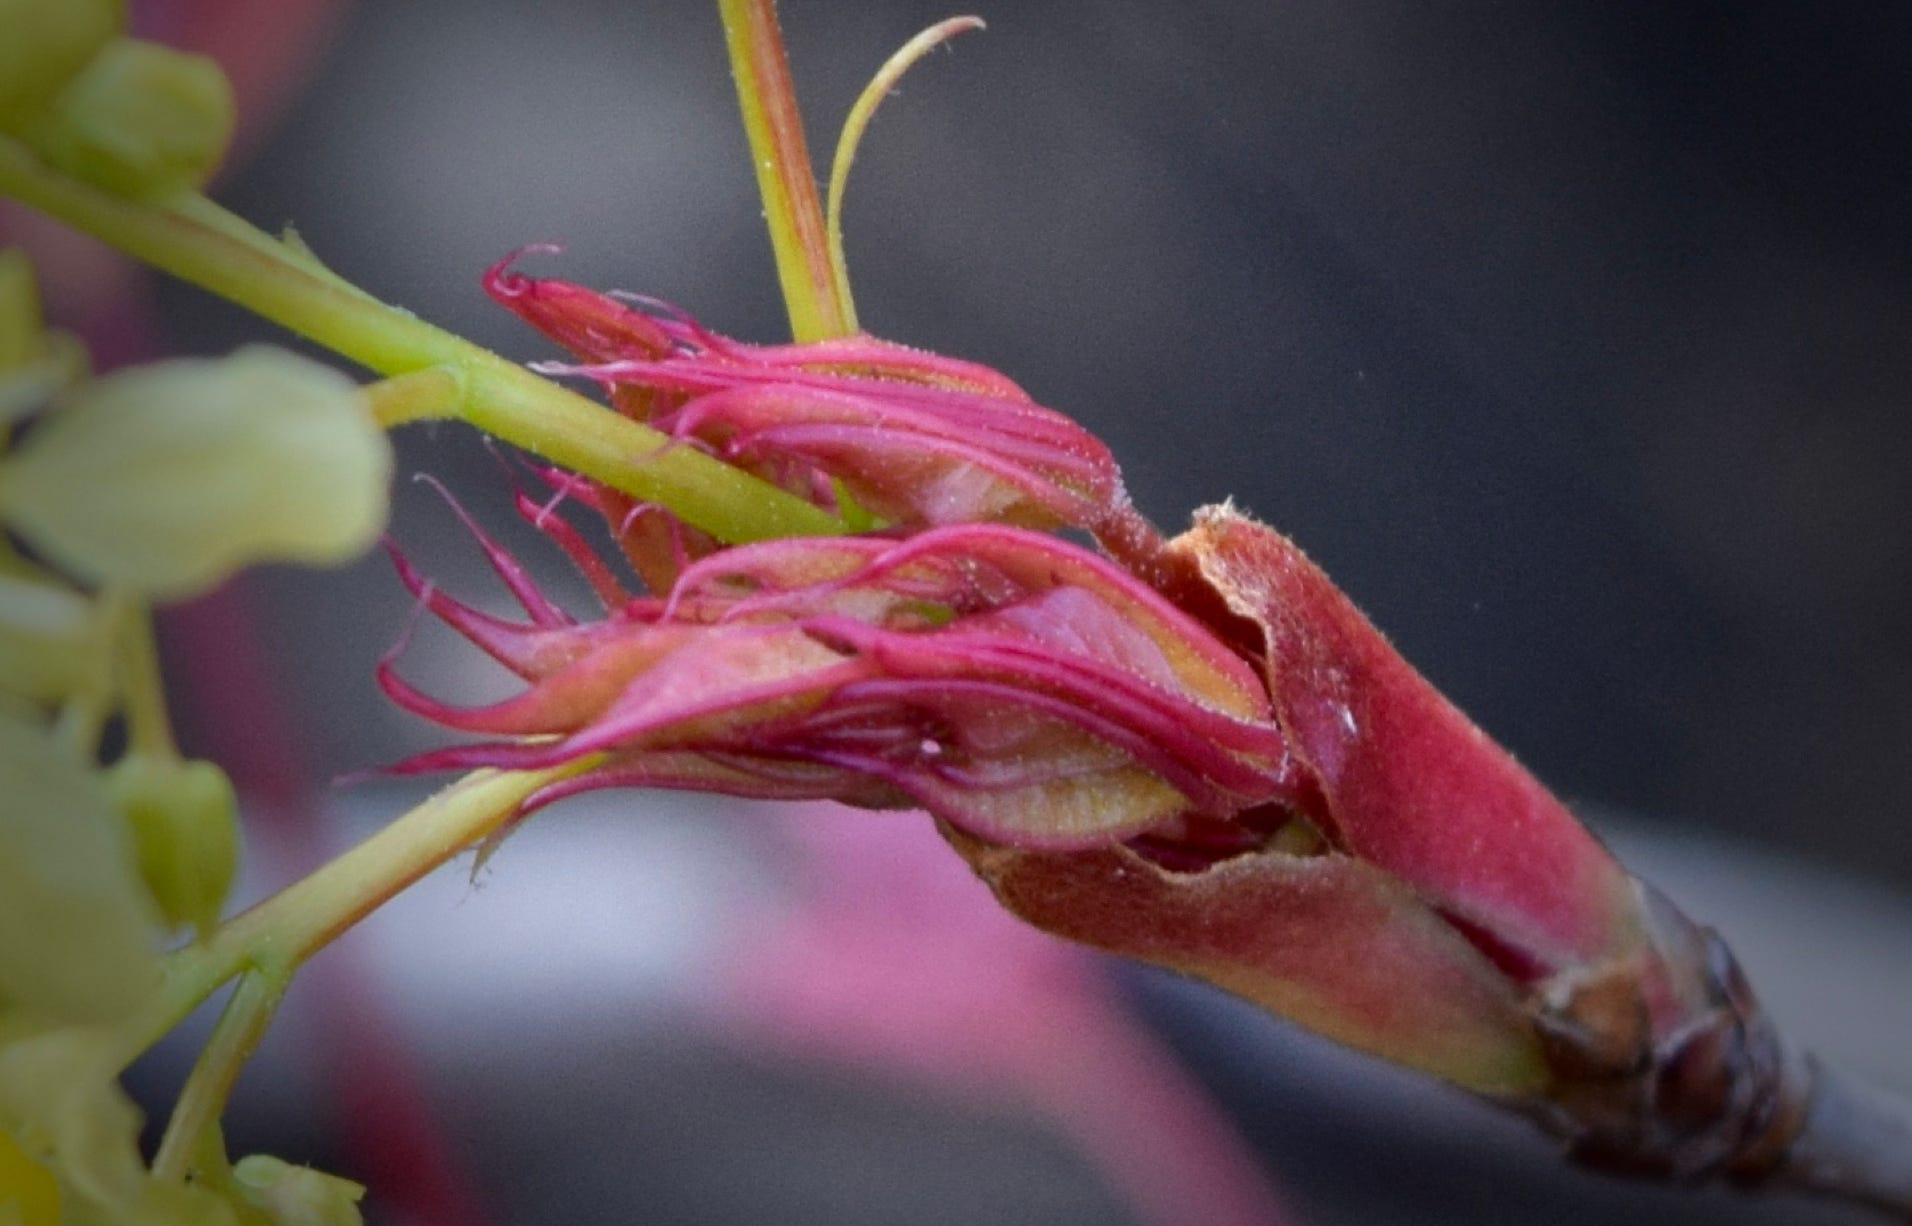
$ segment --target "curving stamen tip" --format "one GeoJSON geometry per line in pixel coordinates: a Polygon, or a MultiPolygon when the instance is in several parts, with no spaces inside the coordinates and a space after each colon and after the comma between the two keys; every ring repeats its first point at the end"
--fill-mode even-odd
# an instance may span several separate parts
{"type": "Polygon", "coordinates": [[[528,243],[514,249],[485,269],[480,282],[494,298],[506,299],[519,297],[527,293],[535,283],[533,278],[512,270],[512,266],[526,255],[560,255],[564,249],[562,244],[548,241],[528,243]]]}

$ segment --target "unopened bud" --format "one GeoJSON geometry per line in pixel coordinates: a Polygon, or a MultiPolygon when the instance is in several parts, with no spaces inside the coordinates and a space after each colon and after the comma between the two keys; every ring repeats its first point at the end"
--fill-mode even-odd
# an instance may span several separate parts
{"type": "Polygon", "coordinates": [[[68,587],[36,578],[0,573],[0,693],[40,703],[55,703],[78,694],[103,692],[109,684],[110,654],[102,649],[102,637],[94,603],[68,587]]]}
{"type": "Polygon", "coordinates": [[[131,829],[140,873],[169,926],[192,925],[202,936],[215,925],[235,875],[238,858],[237,804],[227,775],[215,763],[131,755],[115,764],[105,775],[107,788],[131,829]]]}
{"type": "Polygon", "coordinates": [[[124,195],[151,194],[202,184],[220,162],[235,126],[235,105],[230,85],[216,61],[140,40],[121,37],[106,45],[35,121],[27,135],[48,161],[75,176],[124,195]]]}

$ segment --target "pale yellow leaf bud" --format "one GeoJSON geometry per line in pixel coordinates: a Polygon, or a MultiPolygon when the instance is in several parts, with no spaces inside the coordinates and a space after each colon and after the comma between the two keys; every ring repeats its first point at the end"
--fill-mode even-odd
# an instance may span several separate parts
{"type": "Polygon", "coordinates": [[[235,126],[235,104],[230,84],[215,60],[123,36],[108,43],[29,126],[25,135],[49,162],[75,176],[124,195],[154,194],[203,184],[220,162],[235,126]]]}
{"type": "Polygon", "coordinates": [[[109,1028],[64,1026],[0,1047],[0,1128],[10,1133],[18,1147],[57,1178],[60,1190],[60,1224],[131,1223],[148,1181],[137,1143],[141,1115],[117,1083],[118,1053],[109,1028]]]}
{"type": "Polygon", "coordinates": [[[237,870],[239,834],[235,793],[224,771],[212,762],[135,754],[122,759],[105,773],[106,786],[131,829],[140,873],[169,925],[194,927],[203,937],[216,923],[237,870]]]}
{"type": "Polygon", "coordinates": [[[205,591],[242,565],[273,560],[337,565],[373,544],[385,523],[392,458],[388,440],[372,420],[354,383],[329,368],[273,347],[249,347],[221,360],[179,359],[122,372],[90,383],[33,430],[0,466],[0,518],[55,562],[88,582],[119,585],[156,598],[181,598],[205,591]]]}

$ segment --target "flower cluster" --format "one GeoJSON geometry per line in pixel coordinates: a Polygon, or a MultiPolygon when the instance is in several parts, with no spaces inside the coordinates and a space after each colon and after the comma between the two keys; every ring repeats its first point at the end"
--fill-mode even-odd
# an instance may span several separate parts
{"type": "Polygon", "coordinates": [[[756,797],[839,799],[870,807],[921,807],[977,835],[1034,846],[1077,847],[1134,836],[1185,814],[1224,819],[1258,804],[1293,798],[1297,778],[1254,672],[1158,595],[1108,563],[1053,537],[999,525],[964,524],[912,534],[788,539],[722,550],[687,567],[666,594],[618,600],[601,620],[579,625],[540,597],[496,546],[486,542],[497,568],[517,585],[530,622],[501,623],[428,587],[401,561],[401,574],[432,610],[529,683],[520,695],[481,710],[454,710],[414,691],[386,664],[382,683],[398,702],[457,729],[525,739],[444,749],[410,761],[409,770],[493,765],[535,769],[594,754],[599,761],[536,800],[607,784],[675,786],[756,797]]]}
{"type": "Polygon", "coordinates": [[[522,497],[519,508],[564,548],[604,601],[604,617],[581,625],[542,596],[508,555],[477,534],[530,620],[504,624],[431,589],[400,559],[403,578],[434,611],[527,682],[524,693],[484,710],[457,711],[411,689],[386,661],[381,681],[399,703],[455,728],[511,739],[426,753],[401,768],[546,767],[592,755],[592,765],[533,800],[614,783],[689,787],[749,796],[838,799],[872,807],[920,807],[969,832],[1026,846],[1072,848],[1170,831],[1215,830],[1254,810],[1292,811],[1303,786],[1253,666],[1136,576],[1038,526],[1134,536],[1134,519],[1109,452],[1093,436],[989,369],[861,336],[807,345],[751,346],[718,336],[676,313],[644,310],[573,284],[512,273],[504,263],[486,273],[492,294],[572,351],[579,363],[547,368],[602,381],[616,407],[688,445],[705,447],[833,511],[876,518],[862,535],[778,540],[724,548],[669,516],[564,473],[549,480],[602,512],[649,594],[633,597],[564,520],[522,497]]]}
{"type": "Polygon", "coordinates": [[[297,1226],[357,1223],[358,1185],[255,1155],[228,1167],[223,1154],[196,1157],[194,1183],[159,1178],[140,1156],[141,1115],[117,1082],[127,1055],[116,1032],[162,983],[159,949],[179,928],[205,935],[217,924],[238,865],[238,809],[233,787],[217,763],[182,757],[171,741],[154,653],[149,605],[203,593],[245,565],[262,561],[340,562],[370,547],[384,521],[391,451],[354,385],[336,372],[281,350],[253,347],[223,359],[159,362],[95,378],[76,339],[42,326],[33,271],[20,251],[0,249],[0,1222],[297,1226]],[[109,719],[120,720],[124,738],[106,736],[109,719]]]}
{"type": "Polygon", "coordinates": [[[478,535],[528,620],[491,618],[433,589],[400,558],[401,576],[432,611],[524,680],[522,693],[478,710],[447,707],[381,668],[385,689],[407,708],[490,740],[425,753],[400,769],[577,766],[529,804],[586,788],[628,784],[926,809],[1009,910],[1050,931],[1202,976],[1346,1042],[1492,1093],[1552,1104],[1553,1122],[1585,1149],[1661,1155],[1700,1170],[1758,1146],[1772,1106],[1709,1100],[1733,1068],[1774,1058],[1746,1003],[1725,990],[1716,945],[1651,898],[1542,786],[1431,687],[1288,539],[1226,506],[1201,511],[1192,530],[1165,542],[1130,508],[1113,462],[1100,442],[993,371],[860,335],[812,344],[751,346],[718,336],[663,305],[511,272],[508,260],[486,274],[493,295],[572,353],[541,370],[598,381],[618,411],[731,461],[841,516],[860,533],[727,546],[608,491],[559,472],[548,479],[601,512],[648,591],[634,596],[552,510],[521,496],[520,509],[569,553],[604,601],[603,615],[581,623],[546,600],[509,555],[478,535]],[[1689,1063],[1701,1049],[1717,1074],[1668,1090],[1656,1070],[1689,1063]],[[1110,551],[1113,562],[1041,529],[1083,529],[1110,551]]]}
{"type": "MultiPolygon", "coordinates": [[[[165,982],[159,950],[182,928],[203,936],[217,924],[238,866],[238,811],[233,786],[217,763],[182,757],[171,740],[153,640],[150,606],[197,596],[255,562],[340,563],[370,548],[385,523],[391,449],[353,381],[287,351],[255,346],[225,358],[163,361],[95,377],[79,339],[43,324],[35,275],[23,251],[0,248],[0,1220],[20,1226],[354,1226],[360,1186],[256,1154],[229,1164],[222,1148],[191,1135],[187,1171],[161,1172],[141,1155],[142,1116],[118,1082],[136,1048],[123,1033],[165,982]]],[[[214,62],[129,36],[118,0],[3,6],[7,38],[0,50],[0,141],[105,199],[177,199],[212,173],[234,128],[233,91],[214,62]]]]}
{"type": "Polygon", "coordinates": [[[604,384],[619,409],[826,504],[840,504],[845,490],[863,507],[889,521],[912,526],[991,521],[1040,528],[1072,526],[1096,529],[1126,505],[1115,461],[1101,441],[1062,414],[1037,404],[1014,382],[990,368],[861,335],[805,344],[749,345],[716,334],[666,307],[655,315],[573,284],[510,272],[508,261],[489,269],[485,281],[492,296],[571,350],[582,362],[539,364],[544,374],[588,376],[604,384]]]}
{"type": "MultiPolygon", "coordinates": [[[[197,194],[233,133],[233,92],[215,63],[127,36],[123,0],[0,1],[0,188],[392,377],[366,391],[300,357],[261,348],[92,379],[79,345],[43,328],[24,260],[0,250],[0,981],[0,1222],[351,1226],[358,1185],[259,1156],[228,1163],[216,1124],[226,1092],[297,962],[384,896],[521,811],[585,788],[636,784],[925,811],[1006,908],[1041,929],[1200,976],[1355,1046],[1440,1075],[1528,1111],[1600,1164],[1682,1175],[1769,1175],[1903,1206],[1904,1179],[1842,1156],[1856,1130],[1766,1020],[1723,945],[1625,872],[1549,793],[1417,674],[1291,541],[1226,506],[1201,511],[1192,530],[1166,541],[1132,509],[1107,448],[994,370],[857,334],[770,347],[723,338],[662,303],[492,267],[487,290],[570,353],[538,372],[597,382],[609,412],[350,287],[295,239],[265,236],[197,194]],[[402,580],[429,610],[517,675],[523,690],[489,707],[455,708],[411,687],[387,658],[380,683],[403,706],[482,740],[419,755],[395,769],[514,768],[415,809],[399,842],[332,862],[325,889],[293,890],[159,964],[167,934],[216,926],[236,864],[235,796],[216,764],[180,758],[167,729],[148,608],[202,592],[252,561],[339,562],[366,547],[384,520],[391,455],[381,426],[457,415],[582,473],[544,471],[556,493],[598,511],[641,587],[635,593],[552,505],[518,505],[577,564],[603,608],[582,621],[552,603],[512,558],[471,525],[525,619],[495,618],[443,594],[395,554],[402,580]],[[232,976],[241,980],[148,1166],[117,1073],[151,1034],[232,976]],[[1810,1108],[1834,1155],[1791,1154],[1810,1108]]],[[[733,64],[796,334],[854,332],[840,242],[841,184],[870,111],[908,63],[974,19],[933,26],[889,62],[851,112],[821,216],[768,0],[724,0],[733,64]]]]}
{"type": "MultiPolygon", "coordinates": [[[[878,520],[903,528],[990,521],[1040,529],[1070,526],[1108,533],[1132,515],[1114,460],[1101,441],[1062,414],[1037,404],[1013,381],[986,367],[862,335],[805,344],[749,345],[714,333],[658,302],[602,294],[562,280],[526,276],[511,269],[513,256],[486,271],[485,286],[495,299],[569,350],[577,361],[536,364],[543,373],[587,377],[601,383],[618,410],[867,526],[878,520]]],[[[630,542],[631,562],[656,586],[657,519],[652,517],[630,542]]],[[[607,490],[591,491],[627,533],[632,507],[607,490]]]]}

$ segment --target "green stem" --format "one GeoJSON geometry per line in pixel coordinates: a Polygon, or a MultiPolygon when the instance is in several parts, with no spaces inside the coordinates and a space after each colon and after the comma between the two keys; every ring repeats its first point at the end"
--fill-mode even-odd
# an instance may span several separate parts
{"type": "Polygon", "coordinates": [[[292,977],[289,970],[259,970],[247,972],[229,999],[211,1036],[201,1051],[175,1105],[151,1167],[153,1176],[161,1181],[184,1182],[193,1172],[194,1161],[204,1150],[208,1136],[217,1125],[237,1075],[265,1033],[292,977]]]}
{"type": "MultiPolygon", "coordinates": [[[[793,339],[804,343],[857,333],[858,326],[834,218],[826,225],[806,144],[773,0],[718,0],[731,64],[793,339]]],[[[843,531],[862,532],[878,524],[840,480],[833,480],[843,531]]]]}
{"type": "Polygon", "coordinates": [[[846,284],[840,282],[832,267],[823,214],[772,0],[718,0],[732,69],[794,339],[803,342],[853,334],[858,328],[846,284]]]}
{"type": "Polygon", "coordinates": [[[464,381],[455,367],[438,366],[391,377],[365,386],[362,390],[375,421],[385,429],[412,422],[456,416],[467,395],[464,381]]]}
{"type": "Polygon", "coordinates": [[[451,785],[303,879],[221,925],[204,941],[183,947],[167,956],[161,985],[122,1027],[120,1057],[127,1064],[169,1031],[222,984],[248,969],[289,977],[304,960],[370,912],[422,876],[509,824],[524,799],[543,786],[589,768],[596,759],[586,759],[538,772],[477,772],[451,785]]]}
{"type": "Polygon", "coordinates": [[[51,170],[16,139],[0,136],[0,191],[115,246],[133,257],[229,299],[383,375],[402,375],[437,366],[456,370],[465,391],[457,414],[479,428],[640,500],[663,504],[688,522],[727,542],[842,531],[840,521],[801,499],[689,447],[673,447],[667,437],[350,286],[301,249],[271,238],[196,194],[158,203],[120,197],[51,170]]]}
{"type": "Polygon", "coordinates": [[[155,640],[152,611],[144,602],[127,598],[118,610],[121,672],[120,685],[121,710],[125,717],[129,751],[154,758],[173,759],[178,756],[164,697],[164,687],[155,640]]]}
{"type": "Polygon", "coordinates": [[[192,191],[184,191],[168,199],[163,206],[168,212],[258,251],[269,259],[297,264],[308,273],[346,292],[374,301],[372,296],[326,267],[289,229],[285,238],[274,238],[200,193],[192,191]]]}
{"type": "Polygon", "coordinates": [[[108,667],[87,670],[84,683],[64,697],[54,724],[55,741],[65,746],[74,759],[90,769],[95,767],[105,728],[124,685],[112,665],[124,660],[125,622],[138,612],[131,597],[121,589],[107,589],[94,598],[91,635],[95,636],[102,659],[108,667]]]}

